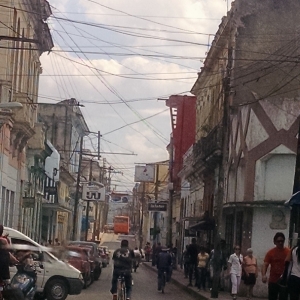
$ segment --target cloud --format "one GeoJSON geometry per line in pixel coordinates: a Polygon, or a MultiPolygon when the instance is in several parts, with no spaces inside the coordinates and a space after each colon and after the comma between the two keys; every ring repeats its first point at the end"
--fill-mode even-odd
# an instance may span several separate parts
{"type": "Polygon", "coordinates": [[[103,155],[112,166],[124,170],[123,176],[115,174],[121,181],[133,179],[133,168],[135,162],[161,161],[167,159],[166,149],[171,131],[169,111],[143,121],[143,119],[166,109],[165,102],[156,98],[166,98],[173,94],[184,93],[188,94],[196,79],[209,44],[218,28],[221,18],[226,12],[226,3],[222,0],[180,0],[163,1],[159,0],[146,1],[134,0],[96,1],[80,0],[51,0],[54,17],[61,17],[67,20],[54,18],[49,21],[56,46],[55,51],[49,55],[44,54],[41,59],[44,72],[40,80],[40,101],[56,102],[73,96],[85,106],[82,110],[91,131],[101,131],[103,138],[100,151],[115,153],[133,151],[139,156],[103,155]]]}

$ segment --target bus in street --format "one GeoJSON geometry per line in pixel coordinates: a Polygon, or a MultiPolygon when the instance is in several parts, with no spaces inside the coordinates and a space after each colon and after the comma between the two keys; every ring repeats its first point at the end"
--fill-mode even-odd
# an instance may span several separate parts
{"type": "Polygon", "coordinates": [[[115,216],[114,219],[114,233],[117,234],[124,234],[128,235],[129,233],[129,217],[127,216],[115,216]]]}

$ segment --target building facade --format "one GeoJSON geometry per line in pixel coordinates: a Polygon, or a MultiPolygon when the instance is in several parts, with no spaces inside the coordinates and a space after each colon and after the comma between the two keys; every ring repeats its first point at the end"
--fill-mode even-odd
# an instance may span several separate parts
{"type": "MultiPolygon", "coordinates": [[[[24,230],[21,212],[26,213],[23,209],[27,204],[23,205],[24,190],[27,185],[26,152],[27,141],[39,130],[39,125],[36,125],[37,115],[38,84],[41,71],[41,66],[39,58],[43,52],[50,51],[53,46],[51,35],[46,21],[51,14],[51,10],[48,2],[44,0],[38,0],[32,1],[26,0],[24,1],[14,1],[14,5],[10,6],[7,1],[0,1],[1,6],[1,22],[0,33],[1,37],[0,46],[0,118],[1,122],[0,137],[0,184],[1,188],[0,199],[0,218],[3,224],[20,230],[24,230]]],[[[38,236],[37,232],[32,232],[33,236],[38,236]]],[[[35,208],[40,205],[34,204],[35,208]]],[[[44,143],[44,139],[39,142],[44,143]]]]}
{"type": "MultiPolygon", "coordinates": [[[[38,114],[39,121],[44,123],[46,128],[46,137],[54,146],[60,155],[59,174],[59,181],[57,185],[57,197],[50,202],[44,204],[43,209],[49,220],[51,220],[49,224],[53,238],[61,242],[72,238],[74,210],[75,198],[75,183],[79,166],[80,144],[80,140],[89,133],[88,128],[81,111],[76,100],[74,98],[62,101],[56,104],[40,103],[38,114]]],[[[81,219],[77,217],[76,236],[79,240],[81,229],[81,219]]],[[[75,213],[80,215],[80,211],[75,213]]]]}
{"type": "Polygon", "coordinates": [[[195,142],[196,118],[196,97],[192,96],[188,96],[172,95],[166,102],[166,104],[170,109],[171,124],[172,128],[171,141],[167,148],[170,154],[169,195],[170,209],[168,213],[170,219],[169,224],[170,229],[168,241],[179,249],[180,254],[184,246],[185,226],[189,224],[184,221],[196,214],[195,208],[196,208],[195,201],[191,201],[190,184],[182,171],[185,162],[184,159],[185,155],[195,142]],[[193,206],[192,211],[184,211],[184,207],[191,205],[193,206]]]}
{"type": "MultiPolygon", "coordinates": [[[[293,1],[262,1],[236,0],[227,16],[223,19],[201,71],[192,91],[197,97],[197,127],[196,142],[193,153],[194,157],[193,166],[188,177],[197,179],[202,188],[203,192],[199,199],[203,212],[208,211],[209,216],[214,216],[217,203],[216,199],[221,186],[224,188],[222,207],[223,216],[220,231],[221,237],[226,240],[228,250],[232,251],[234,244],[241,245],[243,253],[247,248],[252,247],[260,265],[262,264],[266,251],[273,247],[273,236],[278,231],[282,231],[288,238],[289,232],[290,210],[284,206],[284,202],[289,199],[293,191],[299,122],[298,112],[300,107],[299,95],[298,74],[293,60],[287,59],[298,53],[298,33],[294,25],[296,12],[300,11],[300,4],[293,1]]],[[[257,297],[266,295],[267,290],[259,279],[256,288],[257,297]]],[[[205,237],[213,231],[207,231],[198,224],[197,231],[205,237]]]]}

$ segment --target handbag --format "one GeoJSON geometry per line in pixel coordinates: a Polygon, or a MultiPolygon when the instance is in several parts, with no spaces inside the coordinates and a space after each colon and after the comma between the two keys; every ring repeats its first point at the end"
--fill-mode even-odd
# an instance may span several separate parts
{"type": "Polygon", "coordinates": [[[246,273],[244,269],[242,269],[241,281],[242,279],[243,281],[246,280],[247,276],[246,273]]]}

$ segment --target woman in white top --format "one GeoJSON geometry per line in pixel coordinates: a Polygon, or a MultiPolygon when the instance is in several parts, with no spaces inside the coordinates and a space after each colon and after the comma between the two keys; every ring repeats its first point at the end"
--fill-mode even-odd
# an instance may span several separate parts
{"type": "Polygon", "coordinates": [[[241,249],[237,244],[234,248],[235,252],[231,255],[230,256],[228,262],[228,274],[230,274],[231,281],[232,285],[232,291],[231,291],[233,299],[236,299],[240,284],[241,280],[243,257],[240,253],[241,249]]]}
{"type": "Polygon", "coordinates": [[[290,296],[290,300],[298,300],[300,296],[300,240],[298,240],[297,246],[291,249],[291,250],[286,259],[286,266],[284,274],[285,278],[289,275],[288,282],[287,282],[289,294],[290,296]]]}

